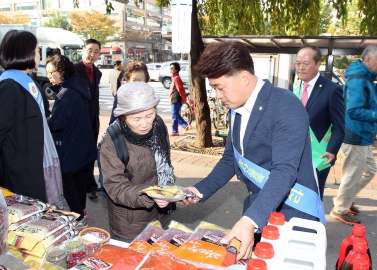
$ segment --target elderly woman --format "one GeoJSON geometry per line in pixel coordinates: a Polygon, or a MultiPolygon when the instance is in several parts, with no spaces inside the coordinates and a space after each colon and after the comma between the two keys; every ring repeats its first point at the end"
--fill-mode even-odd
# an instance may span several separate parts
{"type": "Polygon", "coordinates": [[[161,119],[156,113],[156,107],[161,99],[155,96],[154,89],[144,82],[133,82],[122,85],[118,91],[118,104],[114,112],[119,121],[118,126],[125,140],[129,155],[129,162],[125,165],[118,157],[114,143],[109,133],[105,136],[101,148],[101,163],[105,189],[107,193],[107,200],[111,230],[116,239],[127,242],[132,241],[146,226],[151,221],[158,220],[165,226],[169,220],[168,202],[151,198],[144,194],[138,194],[143,189],[155,185],[165,186],[174,184],[175,180],[170,158],[170,147],[167,128],[161,119]],[[127,177],[124,172],[125,168],[133,177],[127,177]]]}
{"type": "Polygon", "coordinates": [[[57,93],[56,99],[52,111],[52,115],[48,120],[48,124],[50,128],[60,160],[62,173],[64,196],[70,208],[70,210],[79,214],[77,229],[82,229],[86,227],[87,223],[85,210],[86,206],[86,188],[87,186],[85,174],[90,168],[90,164],[96,159],[96,146],[89,118],[88,107],[88,101],[90,98],[90,93],[85,87],[85,82],[81,79],[75,76],[75,69],[74,65],[67,57],[60,55],[55,55],[46,61],[46,71],[48,78],[53,85],[51,88],[57,93]]]}
{"type": "MultiPolygon", "coordinates": [[[[125,69],[124,78],[124,79],[127,83],[132,82],[144,82],[148,83],[150,78],[147,67],[144,62],[140,62],[136,60],[132,60],[127,66],[125,69]]],[[[98,180],[100,184],[101,188],[101,193],[105,198],[106,196],[106,192],[104,191],[103,184],[103,180],[102,171],[100,163],[100,155],[99,153],[97,157],[97,161],[99,172],[99,176],[98,180]]],[[[118,123],[117,119],[114,115],[114,111],[116,107],[118,102],[117,99],[117,95],[115,95],[114,100],[113,107],[112,111],[109,125],[112,125],[113,123],[117,124],[118,123]]],[[[98,151],[100,151],[100,148],[102,144],[103,140],[107,133],[107,129],[101,139],[98,145],[98,151]]]]}
{"type": "Polygon", "coordinates": [[[0,186],[7,188],[13,192],[46,202],[61,204],[63,194],[59,159],[45,117],[46,108],[44,107],[42,95],[36,84],[27,74],[38,67],[40,60],[40,55],[36,37],[28,31],[12,30],[5,34],[0,47],[0,64],[5,70],[0,79],[0,186]]]}

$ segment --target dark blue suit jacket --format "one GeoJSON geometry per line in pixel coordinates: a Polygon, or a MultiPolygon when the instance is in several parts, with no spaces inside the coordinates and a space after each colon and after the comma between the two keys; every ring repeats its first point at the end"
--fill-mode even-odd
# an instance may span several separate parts
{"type": "Polygon", "coordinates": [[[245,199],[243,212],[259,226],[258,233],[266,225],[269,214],[276,210],[285,214],[286,220],[295,217],[317,220],[316,218],[293,208],[282,203],[286,198],[292,186],[297,182],[317,192],[318,190],[313,171],[309,133],[309,118],[299,99],[291,92],[285,89],[274,87],[268,80],[264,85],[259,93],[247,126],[243,141],[244,157],[271,172],[268,181],[261,190],[244,176],[236,163],[233,152],[232,133],[230,129],[224,154],[222,158],[209,175],[195,186],[203,195],[202,203],[223,186],[236,174],[238,178],[245,183],[250,195],[245,199]]]}
{"type": "Polygon", "coordinates": [[[326,133],[331,124],[333,125],[331,130],[332,134],[326,151],[335,155],[337,154],[341,146],[344,137],[345,123],[345,113],[344,102],[342,94],[342,89],[339,85],[334,83],[330,80],[320,75],[311,93],[305,108],[307,111],[309,116],[310,126],[318,140],[321,141],[326,133]]]}

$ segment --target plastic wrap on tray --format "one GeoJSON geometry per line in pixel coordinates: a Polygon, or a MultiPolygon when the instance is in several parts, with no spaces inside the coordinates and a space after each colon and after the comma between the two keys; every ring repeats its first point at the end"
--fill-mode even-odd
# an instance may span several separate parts
{"type": "Polygon", "coordinates": [[[146,193],[149,197],[157,199],[162,199],[171,202],[176,202],[182,200],[183,200],[188,197],[197,198],[195,199],[200,199],[204,196],[201,194],[196,194],[191,191],[190,190],[183,187],[174,185],[175,186],[151,186],[147,188],[140,191],[140,193],[146,193]]]}
{"type": "Polygon", "coordinates": [[[191,235],[191,233],[185,232],[179,229],[171,228],[170,228],[159,238],[157,242],[153,244],[152,249],[152,251],[160,255],[168,254],[170,252],[177,249],[179,247],[187,241],[191,235]]]}
{"type": "Polygon", "coordinates": [[[160,227],[156,226],[152,223],[149,223],[146,227],[131,243],[129,247],[129,249],[131,249],[141,253],[146,254],[152,249],[152,245],[157,242],[160,237],[164,234],[165,230],[160,227]]]}
{"type": "Polygon", "coordinates": [[[12,231],[9,231],[8,236],[8,240],[9,244],[15,247],[24,249],[28,250],[32,250],[36,244],[52,234],[68,225],[73,226],[76,224],[75,217],[70,215],[62,215],[61,213],[57,213],[47,213],[40,217],[36,219],[30,221],[12,231]]]}
{"type": "Polygon", "coordinates": [[[8,235],[8,218],[7,205],[2,192],[0,189],[0,255],[7,252],[8,248],[7,233],[8,235]]]}
{"type": "Polygon", "coordinates": [[[205,222],[201,222],[197,227],[194,232],[186,243],[181,246],[177,249],[170,253],[174,256],[180,258],[186,261],[190,261],[207,265],[218,266],[222,266],[226,267],[236,263],[236,254],[232,253],[226,249],[229,247],[220,244],[220,240],[230,231],[215,225],[205,222]]]}

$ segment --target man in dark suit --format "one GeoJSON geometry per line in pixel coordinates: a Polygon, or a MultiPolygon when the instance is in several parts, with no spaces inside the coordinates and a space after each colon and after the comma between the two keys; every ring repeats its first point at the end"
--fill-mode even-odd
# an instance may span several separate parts
{"type": "MultiPolygon", "coordinates": [[[[243,216],[220,242],[225,244],[235,237],[243,243],[236,259],[249,258],[254,242],[254,233],[260,234],[267,221],[270,214],[275,211],[279,211],[285,215],[286,220],[296,217],[312,220],[320,219],[324,222],[323,204],[318,193],[318,188],[312,163],[309,133],[309,118],[303,106],[294,94],[288,90],[275,87],[267,80],[262,80],[255,76],[253,61],[246,46],[238,42],[221,42],[209,44],[203,53],[199,62],[196,67],[196,71],[209,79],[209,83],[216,91],[217,98],[231,109],[230,129],[223,157],[208,176],[194,186],[187,188],[195,193],[199,193],[203,195],[201,202],[205,201],[232,178],[236,174],[238,179],[246,184],[249,194],[244,201],[243,216]],[[308,202],[306,207],[299,207],[304,201],[308,202]]],[[[187,205],[196,204],[198,200],[188,198],[178,203],[187,205]]]]}
{"type": "MultiPolygon", "coordinates": [[[[91,97],[89,101],[89,115],[92,126],[95,142],[97,142],[99,131],[99,124],[100,126],[99,117],[99,85],[102,74],[100,70],[96,68],[94,64],[98,59],[100,55],[101,44],[97,40],[93,39],[89,39],[85,41],[83,49],[83,56],[82,60],[75,64],[76,72],[78,77],[80,77],[86,81],[88,89],[90,92],[91,97]]],[[[87,191],[89,194],[89,198],[92,199],[98,198],[97,197],[96,191],[98,187],[94,177],[94,162],[92,165],[93,169],[88,171],[92,172],[88,177],[88,187],[87,191]]]]}
{"type": "Polygon", "coordinates": [[[295,64],[297,76],[300,80],[294,83],[293,92],[298,96],[308,112],[310,122],[311,136],[314,134],[315,138],[311,137],[312,145],[312,157],[315,164],[318,179],[321,199],[323,196],[326,180],[331,167],[335,163],[337,154],[339,150],[343,140],[345,132],[345,118],[344,101],[342,95],[342,89],[339,85],[324,77],[319,72],[319,68],[321,64],[321,53],[318,47],[310,45],[305,45],[298,50],[295,64]],[[322,148],[319,143],[322,141],[322,148]],[[322,158],[322,165],[320,163],[322,158]]]}

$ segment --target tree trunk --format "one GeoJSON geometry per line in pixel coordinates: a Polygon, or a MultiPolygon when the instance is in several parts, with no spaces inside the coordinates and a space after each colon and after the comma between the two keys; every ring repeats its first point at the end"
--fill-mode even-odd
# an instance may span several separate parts
{"type": "Polygon", "coordinates": [[[205,79],[195,72],[194,68],[197,64],[204,49],[204,44],[202,39],[201,32],[199,27],[197,9],[197,0],[193,0],[192,8],[191,37],[191,48],[189,56],[191,75],[191,82],[192,90],[191,92],[193,96],[195,108],[195,117],[197,132],[197,136],[194,145],[201,148],[213,146],[211,131],[210,109],[207,100],[207,96],[205,84],[205,79]]]}

